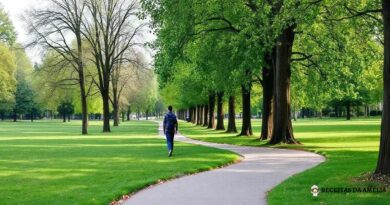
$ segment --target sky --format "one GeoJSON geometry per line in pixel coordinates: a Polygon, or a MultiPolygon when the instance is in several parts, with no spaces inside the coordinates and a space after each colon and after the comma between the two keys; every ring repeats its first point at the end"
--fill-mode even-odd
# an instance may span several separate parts
{"type": "MultiPolygon", "coordinates": [[[[6,12],[8,12],[8,13],[17,33],[17,41],[23,45],[24,44],[28,42],[28,35],[25,24],[21,18],[21,17],[27,9],[34,8],[38,8],[43,6],[44,2],[41,0],[0,0],[0,4],[2,4],[6,12]]],[[[28,48],[27,53],[29,57],[33,63],[42,61],[41,60],[41,55],[39,51],[35,49],[29,49],[28,48]]]]}
{"type": "MultiPolygon", "coordinates": [[[[0,3],[8,13],[17,33],[17,41],[23,45],[29,42],[29,36],[26,28],[27,26],[21,18],[28,9],[35,8],[41,8],[45,6],[45,0],[0,0],[0,3]]],[[[40,50],[31,48],[33,49],[27,49],[26,51],[32,63],[40,63],[42,60],[42,54],[40,50]]],[[[149,49],[145,49],[141,52],[146,56],[147,61],[152,62],[152,58],[153,52],[149,49]]],[[[143,38],[147,39],[149,42],[154,40],[155,36],[146,31],[143,35],[143,38]]]]}

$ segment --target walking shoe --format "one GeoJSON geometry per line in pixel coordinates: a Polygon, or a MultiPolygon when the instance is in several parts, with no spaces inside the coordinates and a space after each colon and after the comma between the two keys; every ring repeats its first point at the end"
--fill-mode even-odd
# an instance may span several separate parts
{"type": "Polygon", "coordinates": [[[168,156],[171,157],[172,155],[172,151],[171,149],[168,153],[168,156]]]}

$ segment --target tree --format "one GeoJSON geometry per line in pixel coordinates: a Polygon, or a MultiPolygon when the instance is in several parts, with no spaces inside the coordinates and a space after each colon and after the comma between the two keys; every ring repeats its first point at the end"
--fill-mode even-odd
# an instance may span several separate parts
{"type": "Polygon", "coordinates": [[[390,129],[389,125],[390,121],[390,1],[382,0],[382,10],[384,29],[384,66],[383,71],[384,75],[383,80],[384,86],[383,105],[383,109],[381,130],[381,134],[379,154],[377,166],[375,172],[377,174],[384,174],[389,175],[390,173],[390,129]]]}
{"type": "Polygon", "coordinates": [[[115,1],[107,0],[90,0],[87,4],[89,15],[83,23],[83,32],[84,36],[88,41],[92,49],[93,58],[98,74],[96,82],[102,97],[104,121],[103,128],[103,132],[110,132],[110,105],[109,101],[110,95],[110,78],[114,67],[122,62],[130,62],[134,60],[129,58],[127,53],[131,51],[131,48],[137,45],[140,45],[136,38],[144,26],[144,24],[135,25],[133,21],[137,19],[138,3],[136,0],[129,1],[125,0],[119,0],[115,1]]]}
{"type": "Polygon", "coordinates": [[[144,57],[141,52],[134,51],[131,53],[133,61],[131,62],[121,62],[115,65],[113,71],[111,75],[112,92],[111,93],[110,100],[113,108],[113,112],[114,126],[119,126],[119,119],[120,103],[124,97],[123,93],[129,90],[132,85],[132,81],[136,78],[138,74],[138,70],[146,68],[145,64],[146,64],[144,57]]]}
{"type": "Polygon", "coordinates": [[[1,118],[4,119],[5,112],[11,110],[14,98],[13,94],[16,88],[16,80],[14,75],[15,71],[15,59],[10,47],[13,46],[16,38],[16,33],[7,13],[4,10],[4,9],[0,3],[0,108],[1,118]]]}
{"type": "Polygon", "coordinates": [[[15,103],[13,109],[13,118],[14,122],[16,122],[20,114],[25,114],[32,110],[33,109],[34,97],[33,91],[28,83],[25,79],[20,79],[19,81],[18,79],[17,87],[15,93],[15,103]]]}
{"type": "Polygon", "coordinates": [[[15,44],[16,37],[16,33],[13,25],[10,19],[9,20],[9,16],[7,13],[4,9],[2,5],[0,3],[0,42],[7,45],[8,46],[13,46],[14,42],[15,44]]]}
{"type": "Polygon", "coordinates": [[[16,66],[14,61],[14,57],[10,50],[1,43],[0,44],[0,106],[4,113],[5,112],[14,99],[13,93],[14,93],[16,86],[16,80],[14,75],[16,66]]]}
{"type": "Polygon", "coordinates": [[[70,121],[71,115],[74,114],[74,106],[71,102],[67,102],[66,101],[62,102],[58,107],[57,110],[59,114],[63,116],[63,122],[66,122],[66,117],[68,117],[68,121],[70,121]]]}
{"type": "Polygon", "coordinates": [[[58,55],[58,61],[53,62],[52,72],[57,72],[63,68],[70,68],[78,74],[77,78],[64,79],[63,82],[69,81],[72,83],[76,82],[79,86],[80,90],[80,97],[82,108],[82,134],[88,134],[88,115],[87,92],[85,82],[84,57],[82,30],[82,23],[86,6],[86,1],[82,0],[50,0],[49,5],[44,8],[46,9],[35,10],[31,10],[26,20],[30,26],[29,31],[36,37],[30,45],[40,45],[49,50],[56,52],[58,55]],[[70,45],[68,37],[71,34],[75,39],[75,46],[70,45]]]}

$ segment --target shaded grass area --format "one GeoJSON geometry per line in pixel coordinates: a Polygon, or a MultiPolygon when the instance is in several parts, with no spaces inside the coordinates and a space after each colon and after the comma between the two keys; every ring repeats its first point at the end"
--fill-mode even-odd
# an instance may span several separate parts
{"type": "Polygon", "coordinates": [[[90,135],[86,136],[80,135],[81,129],[81,122],[64,123],[44,121],[45,122],[20,122],[16,123],[6,122],[0,122],[0,205],[15,204],[106,204],[122,195],[138,190],[159,180],[210,169],[226,164],[238,159],[238,156],[230,152],[206,147],[181,143],[177,143],[174,158],[168,158],[166,149],[165,140],[157,136],[157,123],[142,121],[126,122],[118,128],[113,128],[113,132],[108,134],[101,133],[101,122],[90,122],[90,135]]]}
{"type": "MultiPolygon", "coordinates": [[[[379,141],[380,119],[354,119],[351,121],[346,121],[342,119],[314,119],[310,120],[299,120],[293,123],[295,137],[304,145],[280,145],[272,147],[306,150],[326,155],[327,161],[314,168],[291,177],[273,189],[269,194],[268,200],[270,205],[291,204],[366,204],[390,204],[390,192],[382,193],[320,193],[319,198],[313,198],[310,192],[310,187],[315,184],[322,188],[344,187],[348,188],[357,187],[366,187],[370,186],[379,187],[383,186],[380,184],[366,181],[361,179],[360,176],[375,169],[378,153],[379,141]]],[[[269,146],[264,142],[259,141],[261,120],[254,120],[252,125],[256,136],[252,137],[238,137],[234,134],[229,134],[219,131],[209,130],[194,126],[188,123],[182,124],[181,129],[182,133],[192,138],[212,142],[251,146],[269,146]]]]}

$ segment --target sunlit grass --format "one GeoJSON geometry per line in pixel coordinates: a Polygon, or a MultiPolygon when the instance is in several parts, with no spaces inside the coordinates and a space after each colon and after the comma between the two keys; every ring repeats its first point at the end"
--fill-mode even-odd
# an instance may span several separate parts
{"type": "Polygon", "coordinates": [[[157,124],[152,122],[138,121],[123,124],[118,128],[113,128],[113,132],[109,134],[101,133],[101,122],[90,122],[90,135],[86,136],[80,135],[80,122],[66,123],[45,121],[43,122],[20,122],[16,123],[6,122],[0,122],[0,204],[65,204],[106,204],[122,195],[138,190],[161,179],[168,179],[173,177],[208,169],[222,165],[235,160],[237,156],[229,152],[200,146],[177,143],[174,158],[168,158],[166,148],[165,141],[157,136],[157,124]]]}
{"type": "MultiPolygon", "coordinates": [[[[295,137],[304,145],[278,145],[273,147],[296,149],[301,149],[319,153],[325,155],[327,158],[326,162],[312,169],[292,177],[279,185],[269,193],[269,204],[273,205],[288,204],[352,204],[390,204],[390,192],[384,193],[321,193],[317,199],[313,198],[310,192],[310,187],[315,184],[320,187],[352,187],[383,186],[380,184],[359,180],[360,175],[375,170],[378,154],[379,140],[380,120],[376,118],[371,119],[354,119],[350,122],[343,119],[311,119],[299,120],[293,123],[295,137]]],[[[261,121],[255,119],[252,124],[254,131],[255,137],[238,137],[234,134],[229,134],[219,131],[209,130],[194,126],[188,123],[181,126],[183,133],[193,138],[206,141],[251,146],[269,146],[264,142],[259,141],[261,121]]],[[[238,126],[240,129],[240,122],[238,126]]]]}

